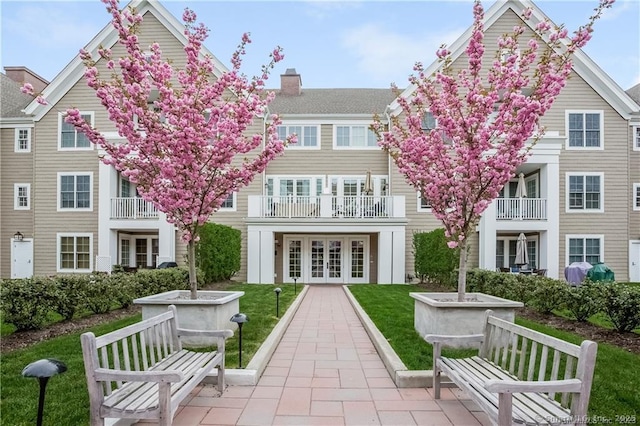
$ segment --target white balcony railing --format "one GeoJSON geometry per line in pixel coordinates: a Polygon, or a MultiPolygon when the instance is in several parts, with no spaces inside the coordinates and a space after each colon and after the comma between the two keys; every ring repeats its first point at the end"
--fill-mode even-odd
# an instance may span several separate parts
{"type": "Polygon", "coordinates": [[[398,196],[342,196],[323,195],[319,196],[249,196],[249,217],[274,218],[388,218],[404,216],[404,197],[398,196]]]}
{"type": "Polygon", "coordinates": [[[498,198],[496,201],[496,220],[547,220],[547,199],[541,198],[498,198]]]}
{"type": "Polygon", "coordinates": [[[119,197],[111,199],[111,219],[158,219],[158,211],[153,204],[138,197],[119,197]]]}

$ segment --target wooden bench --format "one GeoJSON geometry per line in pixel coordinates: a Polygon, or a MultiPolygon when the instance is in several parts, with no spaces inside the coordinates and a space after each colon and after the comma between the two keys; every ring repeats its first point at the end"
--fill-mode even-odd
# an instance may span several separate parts
{"type": "Polygon", "coordinates": [[[464,390],[488,415],[492,421],[501,426],[515,424],[536,425],[585,424],[595,364],[597,345],[594,341],[585,340],[578,346],[492,316],[489,309],[485,316],[484,334],[459,336],[426,335],[424,339],[433,345],[434,392],[436,400],[440,398],[441,374],[445,375],[458,387],[464,390]],[[455,359],[441,356],[442,346],[464,347],[470,345],[480,346],[478,355],[469,358],[455,359]]]}
{"type": "Polygon", "coordinates": [[[176,309],[172,304],[167,312],[98,337],[90,332],[82,334],[81,339],[84,362],[90,400],[91,425],[104,425],[104,418],[147,419],[158,419],[160,425],[171,425],[173,417],[181,401],[217,366],[217,385],[220,392],[224,391],[225,340],[233,335],[232,330],[190,330],[178,328],[176,309]],[[181,336],[202,336],[217,337],[217,351],[198,352],[182,349],[181,336]]]}

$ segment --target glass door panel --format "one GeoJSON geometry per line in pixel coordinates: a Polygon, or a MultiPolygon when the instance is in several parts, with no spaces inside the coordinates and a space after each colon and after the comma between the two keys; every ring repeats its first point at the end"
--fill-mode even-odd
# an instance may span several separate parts
{"type": "Polygon", "coordinates": [[[329,250],[327,268],[328,266],[328,279],[340,279],[342,276],[342,240],[328,240],[328,246],[329,250]]]}
{"type": "Polygon", "coordinates": [[[324,272],[325,265],[324,258],[324,240],[311,240],[311,279],[315,281],[322,281],[325,275],[324,272]]]}

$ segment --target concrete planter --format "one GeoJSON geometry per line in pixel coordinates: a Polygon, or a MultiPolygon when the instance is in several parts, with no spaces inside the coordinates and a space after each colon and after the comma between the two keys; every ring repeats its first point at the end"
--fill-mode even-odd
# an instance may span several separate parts
{"type": "MultiPolygon", "coordinates": [[[[172,304],[176,306],[178,315],[178,323],[181,328],[204,330],[237,329],[237,324],[230,321],[231,316],[239,312],[239,298],[244,295],[244,291],[198,291],[198,299],[190,299],[190,290],[174,290],[133,300],[133,304],[142,305],[142,318],[146,319],[167,311],[168,306],[172,304]]],[[[192,347],[205,347],[216,343],[214,338],[183,338],[183,343],[192,347]]]]}
{"type": "Polygon", "coordinates": [[[437,293],[409,293],[415,299],[414,306],[414,327],[422,337],[428,334],[453,335],[481,334],[483,330],[485,310],[491,309],[497,317],[513,322],[516,308],[524,307],[523,303],[480,293],[466,293],[466,302],[457,302],[457,293],[437,293]]]}

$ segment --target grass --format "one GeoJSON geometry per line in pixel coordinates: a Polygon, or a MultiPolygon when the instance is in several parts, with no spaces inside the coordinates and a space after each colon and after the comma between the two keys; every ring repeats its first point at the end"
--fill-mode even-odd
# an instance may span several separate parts
{"type": "MultiPolygon", "coordinates": [[[[28,364],[41,358],[55,358],[64,362],[68,368],[66,372],[50,379],[47,388],[43,424],[85,425],[89,423],[89,402],[79,336],[82,331],[41,342],[31,347],[2,355],[0,366],[0,377],[2,388],[0,399],[1,425],[13,426],[32,425],[36,423],[39,384],[36,379],[22,377],[21,371],[28,364]]],[[[231,284],[224,286],[224,290],[242,290],[246,294],[240,298],[240,310],[248,315],[250,321],[243,325],[243,366],[247,364],[278,321],[275,301],[274,286],[266,285],[231,284]]],[[[97,335],[101,335],[141,320],[141,314],[130,317],[91,328],[84,331],[92,331],[97,335]]],[[[227,341],[226,368],[236,368],[238,364],[238,332],[227,341]]],[[[294,285],[280,285],[280,316],[282,316],[295,298],[294,285]]],[[[303,288],[298,286],[299,291],[303,288]]]]}
{"type": "MultiPolygon", "coordinates": [[[[409,370],[423,370],[432,368],[431,345],[425,342],[414,329],[413,323],[414,311],[414,299],[407,293],[424,291],[422,287],[403,285],[357,285],[348,287],[356,299],[391,345],[409,370]]],[[[599,343],[594,379],[589,408],[590,416],[600,416],[604,419],[610,419],[612,424],[618,424],[622,416],[634,416],[640,422],[640,393],[636,390],[640,384],[640,356],[611,345],[599,343]]],[[[575,334],[559,330],[516,317],[516,323],[576,344],[580,343],[584,338],[575,334]]],[[[445,352],[446,356],[462,357],[475,352],[458,350],[445,352]]]]}

